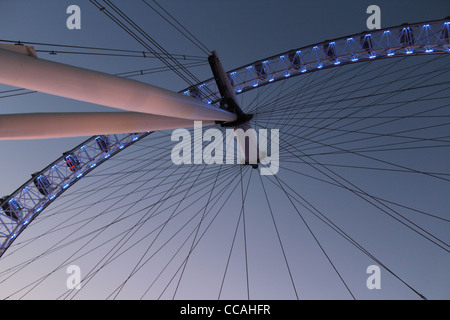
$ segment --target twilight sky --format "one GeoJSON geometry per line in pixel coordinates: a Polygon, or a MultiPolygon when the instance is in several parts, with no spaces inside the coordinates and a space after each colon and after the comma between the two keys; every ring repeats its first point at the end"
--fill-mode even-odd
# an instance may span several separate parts
{"type": "MultiPolygon", "coordinates": [[[[221,1],[193,0],[189,1],[158,1],[210,50],[216,50],[226,70],[232,69],[269,56],[318,42],[366,31],[366,7],[376,3],[381,9],[381,27],[395,26],[406,22],[410,23],[444,18],[450,14],[450,3],[446,1],[365,1],[235,0],[221,1]]],[[[89,1],[67,0],[23,1],[0,0],[0,42],[2,40],[137,50],[143,50],[139,44],[104,15],[89,1]],[[81,8],[81,30],[67,30],[66,25],[66,8],[74,3],[81,8]]],[[[447,251],[431,249],[421,242],[405,242],[388,221],[369,218],[363,226],[352,220],[362,209],[362,204],[356,200],[347,222],[363,240],[378,253],[388,249],[380,245],[384,237],[394,240],[395,251],[386,254],[388,260],[392,258],[394,269],[405,271],[405,276],[428,297],[436,299],[450,298],[448,268],[450,264],[447,251]],[[402,260],[398,252],[417,250],[409,256],[414,265],[402,260]],[[389,238],[388,234],[397,234],[399,239],[389,238]],[[365,238],[368,229],[374,237],[365,238]]],[[[87,138],[81,137],[30,141],[0,141],[2,156],[0,162],[0,196],[9,194],[25,182],[33,172],[39,171],[62,154],[87,138]]],[[[298,233],[307,233],[307,228],[295,229],[288,221],[281,218],[284,229],[286,248],[293,256],[297,249],[304,253],[293,258],[292,268],[299,266],[306,260],[310,260],[297,280],[309,290],[299,298],[350,298],[335,276],[320,276],[328,268],[312,263],[321,256],[320,252],[309,251],[308,246],[314,246],[314,241],[297,239],[298,233]],[[315,278],[320,284],[309,286],[309,278],[315,278]],[[334,285],[342,287],[335,290],[334,285]]],[[[382,273],[382,290],[367,290],[365,268],[372,263],[366,257],[351,263],[350,250],[339,247],[340,240],[325,236],[338,264],[348,267],[347,274],[360,299],[414,299],[418,297],[396,282],[387,272],[382,273]]],[[[187,40],[140,1],[122,1],[113,1],[170,53],[206,57],[204,53],[187,40]]],[[[361,187],[378,185],[379,195],[396,197],[419,208],[428,208],[415,194],[426,195],[437,200],[430,209],[448,220],[448,201],[444,195],[449,193],[448,183],[424,185],[414,188],[405,180],[402,190],[372,174],[365,176],[348,171],[348,176],[361,187]]],[[[93,105],[38,93],[0,98],[0,113],[109,111],[107,107],[93,105]]],[[[257,256],[262,260],[255,262],[253,279],[264,279],[251,286],[251,297],[261,298],[273,287],[274,297],[283,296],[286,290],[292,290],[288,280],[278,281],[274,274],[286,266],[280,262],[273,265],[271,259],[284,259],[279,255],[267,256],[268,261],[264,261],[265,251],[276,250],[277,242],[268,242],[263,235],[253,246],[257,256]],[[266,262],[269,269],[262,268],[266,262]]],[[[37,55],[42,58],[114,74],[160,66],[151,59],[65,54],[52,55],[42,52],[37,55]]],[[[284,181],[292,180],[296,190],[315,203],[329,208],[332,200],[341,205],[344,213],[346,204],[341,191],[330,193],[329,186],[322,188],[320,184],[303,185],[285,171],[284,181]]],[[[193,277],[186,279],[186,287],[195,288],[195,293],[180,289],[180,297],[210,298],[202,289],[214,291],[208,272],[203,271],[208,276],[199,281],[206,260],[199,259],[191,265],[198,268],[193,277]]],[[[171,71],[146,75],[135,79],[175,91],[183,90],[187,85],[171,71]]],[[[64,288],[66,275],[63,268],[54,273],[57,277],[47,288],[24,298],[36,297],[55,298],[64,288]]],[[[256,188],[248,199],[248,206],[256,212],[267,211],[262,188],[256,188]]],[[[273,211],[282,212],[290,205],[279,189],[267,184],[268,191],[274,193],[273,211]]],[[[209,267],[220,269],[225,261],[215,257],[218,251],[229,252],[225,244],[221,249],[205,246],[209,267]]],[[[224,297],[246,298],[242,275],[234,277],[230,270],[231,283],[236,282],[236,291],[225,291],[224,297]]],[[[430,223],[443,240],[448,239],[448,221],[430,223]]],[[[221,245],[229,241],[234,232],[224,228],[214,229],[221,245]]],[[[190,69],[200,80],[212,77],[208,65],[190,69]]],[[[440,155],[443,160],[435,165],[445,171],[449,152],[447,147],[440,155]]],[[[3,299],[8,293],[2,294],[1,285],[14,293],[14,280],[0,283],[0,295],[3,299]]],[[[113,291],[107,275],[100,282],[108,293],[113,291]]],[[[130,288],[118,298],[138,298],[130,288]]],[[[97,297],[97,287],[85,294],[88,298],[97,297]]],[[[228,210],[239,214],[239,203],[234,203],[228,210]]],[[[264,228],[273,228],[267,216],[264,228]]],[[[15,89],[0,84],[0,91],[15,89]]],[[[54,268],[49,260],[42,265],[48,265],[48,272],[54,268]]],[[[448,126],[441,130],[444,134],[449,132],[448,126]]],[[[27,251],[26,255],[32,258],[33,252],[27,251]]],[[[45,51],[49,47],[35,46],[45,51]]],[[[63,202],[55,212],[64,208],[63,202]]],[[[15,264],[7,260],[7,267],[15,264]]],[[[105,296],[98,289],[99,298],[105,296]]],[[[249,233],[258,231],[255,226],[249,233]]],[[[245,181],[250,178],[247,171],[245,181]]],[[[250,179],[260,179],[255,175],[250,179]]],[[[136,284],[140,291],[145,290],[136,284]]]]}

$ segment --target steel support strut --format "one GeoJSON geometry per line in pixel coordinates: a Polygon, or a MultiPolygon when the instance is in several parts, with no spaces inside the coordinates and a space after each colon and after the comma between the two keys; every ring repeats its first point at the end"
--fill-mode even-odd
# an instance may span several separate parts
{"type": "Polygon", "coordinates": [[[191,120],[234,121],[235,115],[224,110],[207,104],[203,101],[145,83],[100,72],[67,65],[37,58],[32,47],[12,45],[0,45],[0,83],[63,97],[123,110],[191,120]]]}
{"type": "Polygon", "coordinates": [[[212,53],[208,58],[209,63],[221,97],[220,104],[221,108],[229,112],[236,114],[236,120],[227,122],[224,121],[216,122],[225,127],[232,127],[234,130],[240,150],[244,156],[244,163],[252,165],[253,168],[257,168],[259,160],[258,149],[258,145],[256,133],[249,124],[249,121],[253,118],[253,114],[247,114],[243,112],[239,105],[232,85],[217,55],[216,51],[212,51],[212,53]]]}

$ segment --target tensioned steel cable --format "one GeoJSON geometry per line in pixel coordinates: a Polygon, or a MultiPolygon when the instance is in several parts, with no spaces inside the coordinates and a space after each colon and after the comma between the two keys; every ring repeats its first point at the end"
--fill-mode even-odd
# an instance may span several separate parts
{"type": "Polygon", "coordinates": [[[172,22],[156,9],[152,6],[145,0],[142,0],[146,5],[154,11],[167,22],[184,36],[207,55],[208,55],[212,52],[197,38],[181,23],[171,14],[166,10],[155,0],[152,1],[168,16],[168,17],[174,21],[174,23],[172,22]],[[178,25],[179,27],[176,26],[178,25]]]}
{"type": "Polygon", "coordinates": [[[172,58],[168,58],[173,63],[178,66],[176,67],[169,62],[165,57],[170,57],[170,54],[165,52],[163,50],[159,50],[165,54],[164,58],[147,43],[148,40],[152,45],[162,49],[162,47],[158,47],[159,45],[151,38],[130,19],[124,14],[116,7],[112,3],[105,1],[106,4],[111,7],[113,11],[117,13],[126,22],[131,25],[131,28],[126,25],[126,24],[116,17],[96,0],[90,0],[97,8],[120,27],[133,38],[139,42],[143,46],[154,55],[165,65],[182,79],[189,85],[192,85],[196,82],[191,80],[179,70],[183,70],[182,66],[179,66],[176,60],[172,58]],[[141,38],[133,29],[137,30],[144,38],[141,38]]]}
{"type": "Polygon", "coordinates": [[[176,59],[172,58],[170,54],[151,37],[120,9],[109,0],[104,0],[105,4],[109,6],[119,17],[125,21],[125,23],[114,16],[111,12],[101,5],[95,0],[89,0],[94,4],[104,13],[129,34],[140,43],[148,50],[152,52],[162,62],[181,78],[190,86],[194,85],[196,83],[201,82],[192,73],[185,68],[176,59]],[[160,56],[148,43],[157,48],[159,52],[164,52],[165,57],[160,56]],[[127,23],[130,27],[124,24],[127,23]]]}
{"type": "MultiPolygon", "coordinates": [[[[46,47],[68,48],[73,49],[81,49],[87,51],[73,51],[67,52],[56,49],[50,50],[36,49],[37,52],[42,52],[54,54],[63,53],[85,54],[100,55],[105,55],[130,57],[149,58],[158,58],[152,52],[148,51],[144,51],[125,49],[109,48],[101,47],[85,46],[62,44],[49,43],[26,41],[20,41],[5,39],[0,39],[0,42],[10,43],[18,45],[34,45],[46,47]]],[[[201,56],[188,55],[184,54],[170,54],[171,57],[181,60],[197,60],[206,61],[205,57],[201,56]]],[[[161,56],[165,56],[166,53],[159,52],[158,55],[161,56]]]]}

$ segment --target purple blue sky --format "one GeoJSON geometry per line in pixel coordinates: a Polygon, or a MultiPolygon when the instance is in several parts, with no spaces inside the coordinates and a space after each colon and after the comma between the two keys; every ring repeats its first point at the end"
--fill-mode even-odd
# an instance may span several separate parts
{"type": "MultiPolygon", "coordinates": [[[[226,71],[288,50],[366,30],[366,8],[374,3],[381,8],[381,27],[438,19],[450,16],[450,3],[446,1],[348,1],[240,0],[218,1],[197,0],[185,1],[159,1],[159,3],[210,49],[217,51],[226,71]]],[[[64,0],[26,1],[0,0],[0,40],[15,40],[44,43],[138,50],[143,50],[137,42],[103,15],[90,1],[64,0]],[[81,8],[81,30],[67,30],[66,25],[66,8],[74,3],[81,8]]],[[[393,269],[398,270],[428,297],[436,299],[450,299],[448,268],[450,264],[448,255],[417,240],[405,241],[388,220],[374,220],[367,211],[368,219],[356,232],[361,239],[388,260],[393,261],[393,269]],[[404,261],[398,252],[418,250],[404,261]],[[389,253],[389,243],[395,248],[389,253]]],[[[0,196],[9,194],[29,179],[30,174],[40,170],[86,138],[74,138],[27,141],[0,141],[0,196]]],[[[283,230],[293,261],[291,265],[295,269],[303,267],[297,280],[309,289],[299,297],[332,299],[349,297],[334,275],[325,272],[330,268],[313,262],[323,259],[319,251],[309,251],[309,246],[315,246],[311,238],[297,238],[301,232],[308,233],[304,227],[297,229],[286,220],[283,230]],[[309,285],[314,279],[318,285],[309,285]]],[[[353,261],[348,248],[340,247],[342,239],[324,236],[337,263],[346,267],[346,275],[360,299],[416,299],[415,295],[382,270],[382,290],[367,290],[365,268],[372,263],[367,257],[353,261]]],[[[404,200],[421,208],[428,208],[448,219],[448,201],[444,196],[449,191],[448,182],[435,192],[436,184],[416,186],[405,180],[401,190],[394,182],[378,181],[376,174],[360,175],[349,171],[347,176],[368,189],[373,183],[380,186],[378,195],[404,200]],[[430,206],[422,202],[434,197],[438,200],[430,206]],[[424,195],[423,199],[414,195],[424,195]]],[[[203,56],[201,52],[140,1],[113,1],[170,53],[203,56]]],[[[286,277],[281,281],[275,276],[284,265],[279,254],[268,254],[279,245],[260,236],[256,242],[249,245],[260,259],[252,267],[252,280],[259,279],[251,288],[251,297],[264,298],[272,289],[275,296],[285,297],[285,292],[293,290],[286,277]]],[[[0,113],[109,111],[107,108],[36,93],[0,99],[0,113]]],[[[228,250],[224,243],[229,240],[226,227],[215,229],[218,247],[205,246],[203,259],[194,260],[192,265],[197,271],[194,277],[186,278],[186,289],[180,290],[180,296],[206,298],[209,287],[215,287],[206,268],[220,269],[225,261],[214,258],[219,250],[228,250]]],[[[151,59],[107,57],[38,53],[39,57],[114,74],[156,66],[151,59]]],[[[355,201],[354,212],[349,212],[342,191],[332,192],[331,188],[312,183],[311,185],[297,185],[296,190],[326,208],[334,201],[336,212],[340,210],[348,219],[344,224],[355,227],[359,224],[353,220],[359,213],[360,203],[355,201]]],[[[183,90],[187,85],[172,72],[143,75],[139,80],[175,91],[183,90]]],[[[63,291],[67,274],[61,270],[55,272],[56,280],[30,297],[53,298],[63,291]]],[[[242,275],[233,277],[230,270],[230,281],[236,285],[223,297],[246,298],[242,275]]],[[[247,201],[254,212],[264,212],[262,189],[255,189],[247,201]]],[[[277,188],[268,190],[280,201],[274,201],[273,210],[281,213],[289,206],[277,188]]],[[[103,290],[110,292],[108,276],[116,277],[107,273],[99,286],[86,293],[86,298],[94,297],[103,290]]],[[[448,238],[448,222],[432,222],[431,226],[444,240],[448,238]]],[[[190,70],[201,80],[212,77],[207,66],[190,70]]],[[[262,229],[271,227],[268,215],[261,223],[262,229]]],[[[2,284],[8,287],[8,292],[14,292],[14,282],[8,281],[2,284]]],[[[449,156],[447,148],[443,160],[436,165],[446,168],[445,160],[449,156]]],[[[137,298],[132,288],[123,297],[137,298]]],[[[255,226],[249,226],[249,233],[263,232],[255,226]]],[[[287,181],[296,179],[285,172],[287,181]]],[[[0,91],[12,89],[1,84],[0,91]]],[[[141,291],[139,279],[135,286],[141,291]]],[[[26,256],[33,256],[33,252],[25,252],[26,256]]],[[[52,261],[46,261],[50,270],[52,261]]],[[[234,213],[240,211],[237,204],[234,213]]],[[[235,259],[242,259],[242,254],[235,259]]]]}

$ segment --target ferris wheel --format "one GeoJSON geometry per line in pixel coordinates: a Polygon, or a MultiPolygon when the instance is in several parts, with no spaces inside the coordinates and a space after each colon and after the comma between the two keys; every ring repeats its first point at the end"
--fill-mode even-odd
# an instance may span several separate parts
{"type": "MultiPolygon", "coordinates": [[[[428,282],[415,276],[448,267],[449,149],[449,86],[450,20],[446,18],[354,34],[279,53],[225,72],[216,52],[210,52],[208,60],[213,76],[174,93],[141,82],[39,59],[32,45],[4,44],[0,46],[0,59],[5,66],[0,72],[1,83],[117,108],[125,112],[52,114],[17,114],[0,116],[0,132],[5,140],[93,135],[89,139],[65,152],[0,202],[0,261],[4,266],[0,274],[0,286],[13,288],[1,298],[25,298],[38,296],[52,288],[55,298],[69,299],[82,297],[164,299],[194,298],[213,299],[284,299],[321,298],[333,286],[333,297],[355,299],[368,297],[366,267],[375,265],[382,270],[385,297],[396,298],[389,289],[411,298],[427,298],[428,282]],[[169,129],[185,128],[201,147],[211,141],[195,134],[194,120],[221,132],[225,143],[227,130],[245,127],[260,130],[279,129],[279,169],[271,175],[261,175],[261,169],[271,166],[258,159],[250,162],[244,149],[244,162],[232,164],[174,164],[170,157],[174,144],[169,129]],[[61,275],[69,265],[78,265],[84,271],[80,290],[67,289],[61,275]],[[416,264],[432,257],[428,262],[429,270],[416,270],[416,264]],[[36,253],[30,257],[20,255],[24,251],[36,253]],[[41,270],[32,276],[29,270],[41,270]],[[15,76],[19,67],[22,77],[15,76]]],[[[112,5],[98,8],[104,13],[119,14],[112,5]]]]}

